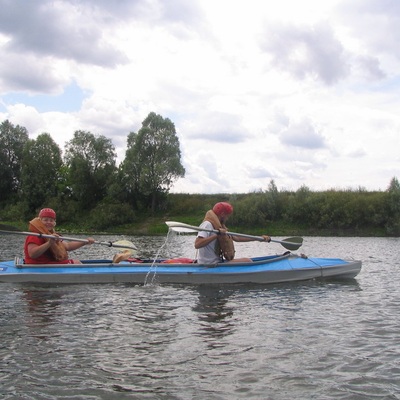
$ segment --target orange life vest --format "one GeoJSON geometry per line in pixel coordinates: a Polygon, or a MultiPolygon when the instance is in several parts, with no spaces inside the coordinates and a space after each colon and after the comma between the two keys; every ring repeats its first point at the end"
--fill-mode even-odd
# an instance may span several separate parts
{"type": "MultiPolygon", "coordinates": [[[[55,242],[53,241],[49,249],[51,253],[56,261],[62,261],[68,259],[68,253],[64,246],[61,242],[55,242]]],[[[39,218],[35,218],[29,222],[29,231],[37,233],[43,233],[41,234],[51,235],[56,232],[50,232],[45,226],[39,218]]],[[[46,239],[47,241],[51,239],[46,239]]]]}
{"type": "MultiPolygon", "coordinates": [[[[218,238],[215,251],[218,256],[222,256],[224,258],[228,261],[234,260],[235,252],[234,243],[232,238],[228,233],[223,235],[218,235],[218,238]]],[[[219,228],[227,229],[225,225],[221,223],[217,215],[210,209],[206,214],[204,220],[210,222],[213,226],[213,228],[218,230],[219,228]]]]}

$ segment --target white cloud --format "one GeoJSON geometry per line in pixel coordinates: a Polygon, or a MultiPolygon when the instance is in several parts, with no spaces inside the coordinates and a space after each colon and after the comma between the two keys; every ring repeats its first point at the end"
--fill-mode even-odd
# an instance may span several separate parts
{"type": "Polygon", "coordinates": [[[325,147],[325,139],[312,124],[309,120],[303,120],[298,122],[292,123],[285,129],[282,132],[280,136],[281,142],[286,145],[302,148],[311,149],[317,149],[325,147]]]}
{"type": "Polygon", "coordinates": [[[292,74],[296,79],[304,79],[308,77],[321,80],[325,84],[331,85],[346,77],[349,72],[349,67],[344,49],[339,40],[335,38],[333,31],[326,23],[321,23],[316,26],[295,26],[291,24],[287,24],[283,26],[279,24],[275,24],[271,26],[266,30],[265,35],[266,39],[262,45],[263,49],[271,53],[273,60],[273,64],[282,71],[286,71],[292,74]]]}
{"type": "Polygon", "coordinates": [[[151,110],[172,120],[179,136],[186,176],[175,184],[173,191],[214,193],[223,192],[245,192],[267,187],[270,180],[274,179],[278,187],[296,189],[305,184],[315,190],[333,187],[365,187],[371,189],[385,189],[393,176],[399,176],[399,133],[400,124],[398,92],[400,84],[399,67],[400,54],[396,38],[400,28],[398,2],[393,0],[355,0],[351,2],[336,0],[281,0],[222,1],[144,0],[111,2],[103,0],[42,1],[39,6],[20,0],[0,0],[0,57],[0,117],[27,128],[31,136],[48,131],[61,147],[79,129],[111,137],[121,160],[124,156],[127,134],[138,129],[151,110]],[[73,82],[78,88],[75,108],[61,102],[63,93],[73,82]],[[49,102],[59,95],[55,111],[39,112],[39,96],[47,95],[49,102]],[[14,101],[12,94],[31,95],[29,103],[14,101]]]}

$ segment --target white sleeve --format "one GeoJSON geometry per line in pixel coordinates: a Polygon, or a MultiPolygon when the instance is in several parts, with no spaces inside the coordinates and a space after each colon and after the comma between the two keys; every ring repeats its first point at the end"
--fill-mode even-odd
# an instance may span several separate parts
{"type": "MultiPolygon", "coordinates": [[[[198,227],[203,228],[209,230],[210,230],[214,229],[212,223],[208,221],[203,221],[201,225],[198,227]]],[[[204,238],[209,237],[212,233],[213,232],[203,231],[199,231],[198,235],[196,236],[204,238]]]]}

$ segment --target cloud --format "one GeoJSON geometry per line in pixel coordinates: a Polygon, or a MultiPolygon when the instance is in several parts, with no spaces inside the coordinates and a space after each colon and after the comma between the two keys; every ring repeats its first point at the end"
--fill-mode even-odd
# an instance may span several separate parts
{"type": "Polygon", "coordinates": [[[37,57],[49,57],[73,60],[77,62],[107,67],[113,67],[120,63],[128,62],[126,56],[108,42],[106,34],[111,27],[105,28],[92,8],[84,7],[82,3],[44,1],[37,3],[14,0],[10,1],[2,0],[2,11],[0,15],[0,26],[1,32],[9,37],[6,47],[7,52],[25,54],[33,54],[37,57]]]}
{"type": "Polygon", "coordinates": [[[275,175],[275,174],[270,172],[269,168],[262,166],[250,166],[248,169],[248,175],[250,179],[272,179],[275,175]]]}
{"type": "Polygon", "coordinates": [[[365,53],[383,54],[400,59],[400,49],[398,45],[398,38],[400,34],[400,3],[396,0],[353,0],[349,2],[341,2],[337,7],[337,11],[340,19],[346,26],[353,36],[359,40],[365,47],[365,53]]]}
{"type": "Polygon", "coordinates": [[[298,79],[314,78],[320,80],[326,84],[331,85],[348,76],[350,68],[347,62],[346,52],[329,25],[323,24],[312,26],[279,24],[275,24],[264,31],[264,39],[260,45],[264,51],[270,53],[273,59],[273,64],[277,67],[291,74],[298,79]]]}
{"type": "Polygon", "coordinates": [[[248,130],[243,127],[239,117],[233,114],[218,112],[213,112],[203,113],[199,111],[205,121],[201,126],[201,128],[194,128],[190,134],[190,138],[205,141],[229,144],[229,143],[234,144],[240,143],[249,139],[253,135],[249,135],[248,130]]]}
{"type": "Polygon", "coordinates": [[[18,105],[8,107],[8,118],[12,121],[19,121],[18,125],[24,126],[31,134],[38,134],[44,132],[43,128],[44,126],[44,121],[43,117],[35,108],[30,106],[26,106],[22,104],[16,104],[18,105]]]}
{"type": "Polygon", "coordinates": [[[281,142],[286,145],[308,149],[321,149],[326,147],[325,139],[317,130],[311,122],[305,119],[305,120],[290,123],[288,127],[281,132],[280,137],[281,142]]]}
{"type": "Polygon", "coordinates": [[[362,148],[359,148],[355,149],[348,151],[347,156],[356,158],[360,158],[365,156],[367,155],[366,151],[362,148]]]}
{"type": "Polygon", "coordinates": [[[2,59],[0,66],[0,89],[2,92],[19,91],[25,91],[29,93],[48,93],[53,94],[62,92],[64,85],[68,84],[69,78],[65,76],[57,70],[56,63],[51,62],[46,56],[40,60],[30,54],[20,55],[0,50],[0,56],[2,59]]]}
{"type": "Polygon", "coordinates": [[[387,74],[382,70],[379,59],[377,57],[373,57],[366,55],[360,55],[355,57],[354,62],[354,66],[360,70],[360,74],[364,76],[365,79],[376,81],[380,81],[386,78],[387,74]]]}

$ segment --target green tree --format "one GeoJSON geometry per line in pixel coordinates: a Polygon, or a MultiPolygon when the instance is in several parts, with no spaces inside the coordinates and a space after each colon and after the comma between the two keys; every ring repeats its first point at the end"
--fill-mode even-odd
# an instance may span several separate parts
{"type": "Polygon", "coordinates": [[[23,154],[23,149],[25,144],[29,138],[26,128],[19,126],[20,125],[15,126],[7,120],[5,120],[0,125],[0,204],[19,194],[21,183],[21,162],[23,154]]]}
{"type": "Polygon", "coordinates": [[[395,177],[393,177],[390,183],[388,190],[387,189],[388,195],[388,220],[386,228],[388,234],[399,235],[400,233],[400,185],[399,180],[395,177]]]}
{"type": "Polygon", "coordinates": [[[289,197],[288,207],[286,209],[284,214],[289,222],[298,224],[306,226],[313,214],[313,208],[311,203],[313,195],[310,189],[306,185],[302,185],[296,192],[289,197]]]}
{"type": "Polygon", "coordinates": [[[265,199],[263,199],[263,203],[261,207],[262,214],[264,215],[266,220],[275,221],[281,219],[282,213],[282,198],[276,185],[274,180],[271,179],[269,184],[268,189],[265,193],[265,199]]]}
{"type": "Polygon", "coordinates": [[[116,171],[116,156],[115,149],[111,140],[101,135],[96,136],[89,132],[79,130],[74,133],[73,139],[66,144],[65,157],[65,162],[69,169],[68,181],[71,187],[71,196],[78,201],[79,205],[84,209],[94,208],[107,194],[108,187],[113,181],[116,171]]]}
{"type": "Polygon", "coordinates": [[[127,185],[127,189],[130,194],[130,200],[136,208],[139,199],[149,208],[154,212],[159,203],[160,199],[168,193],[174,181],[185,174],[185,170],[181,163],[181,154],[179,144],[179,140],[176,133],[174,124],[168,119],[151,112],[143,122],[142,127],[138,133],[131,132],[128,137],[126,157],[122,165],[122,169],[124,176],[124,181],[127,185]]]}
{"type": "Polygon", "coordinates": [[[21,180],[21,190],[29,211],[33,212],[38,208],[45,205],[52,198],[57,196],[60,178],[60,172],[62,165],[61,149],[55,142],[48,133],[42,133],[34,140],[30,139],[25,145],[23,153],[21,180]]]}

